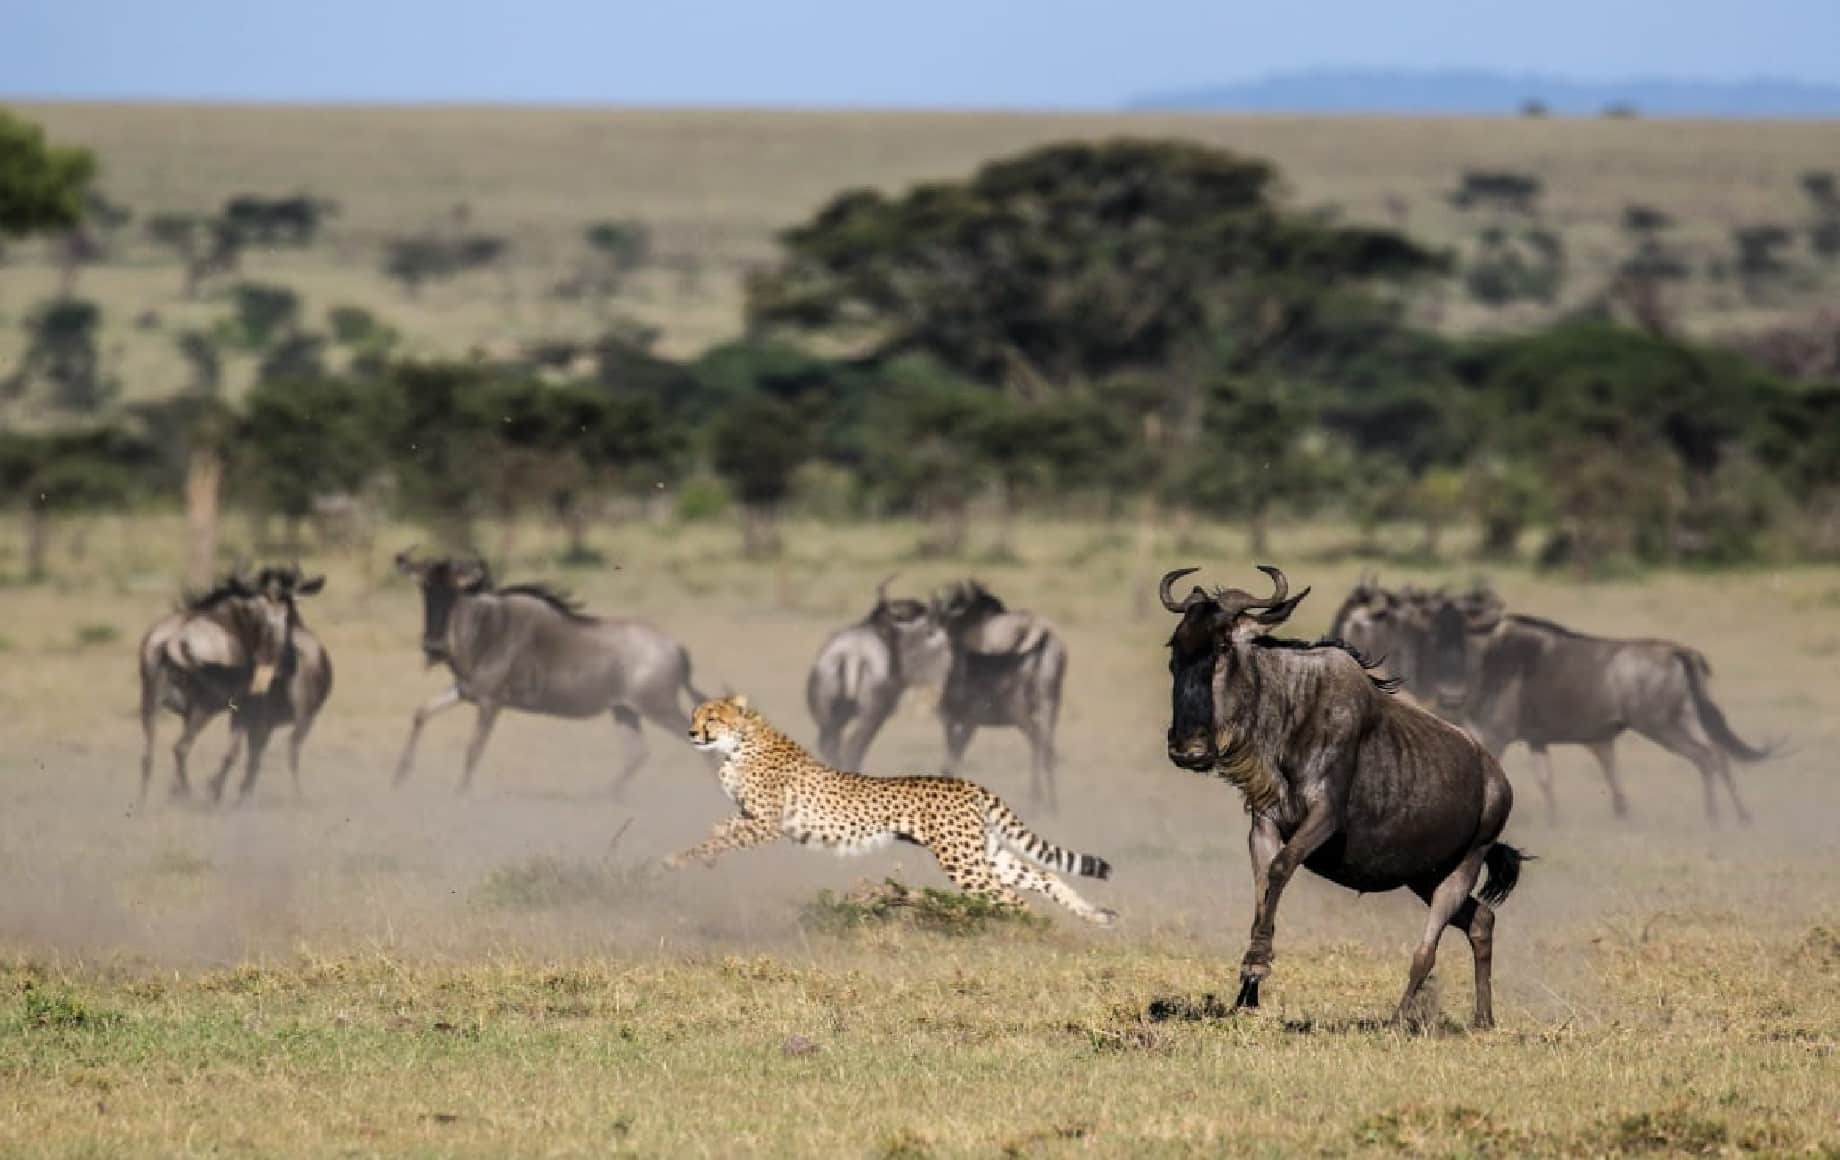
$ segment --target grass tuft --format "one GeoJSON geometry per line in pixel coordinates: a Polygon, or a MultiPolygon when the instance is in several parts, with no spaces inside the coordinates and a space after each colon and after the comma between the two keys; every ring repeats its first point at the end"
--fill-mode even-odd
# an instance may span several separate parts
{"type": "Polygon", "coordinates": [[[913,889],[891,878],[879,883],[865,882],[841,897],[828,890],[820,892],[816,900],[802,908],[801,921],[808,930],[824,934],[843,935],[874,927],[901,924],[923,931],[953,936],[976,936],[998,927],[1034,931],[1048,928],[1049,920],[1020,908],[960,893],[927,888],[913,889]]]}
{"type": "Polygon", "coordinates": [[[49,1029],[94,1029],[112,1026],[121,1022],[122,1016],[116,1012],[93,1009],[77,997],[65,991],[49,993],[35,987],[29,987],[22,996],[21,1020],[26,1028],[49,1029]]]}
{"type": "Polygon", "coordinates": [[[628,900],[643,891],[654,876],[654,869],[645,865],[616,866],[605,862],[590,862],[540,855],[494,868],[475,892],[475,898],[487,906],[508,909],[542,909],[628,900]]]}

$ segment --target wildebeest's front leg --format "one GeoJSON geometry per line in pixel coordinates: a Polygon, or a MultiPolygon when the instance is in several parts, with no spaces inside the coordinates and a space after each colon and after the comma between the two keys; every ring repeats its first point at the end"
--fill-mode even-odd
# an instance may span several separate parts
{"type": "Polygon", "coordinates": [[[495,723],[500,706],[487,702],[479,702],[474,735],[466,751],[462,782],[458,791],[463,794],[469,791],[476,768],[495,723]]]}
{"type": "Polygon", "coordinates": [[[778,823],[764,819],[746,816],[737,816],[717,823],[711,836],[700,844],[666,858],[665,865],[669,868],[676,869],[699,860],[710,866],[720,854],[768,843],[782,835],[778,823]]]}
{"type": "MultiPolygon", "coordinates": [[[[1261,815],[1253,818],[1248,835],[1248,847],[1254,879],[1254,898],[1264,898],[1268,887],[1270,866],[1284,844],[1276,823],[1261,815]]],[[[1259,1005],[1259,978],[1248,980],[1242,978],[1241,989],[1235,1005],[1256,1009],[1259,1005]]]]}
{"type": "Polygon", "coordinates": [[[399,784],[406,779],[412,767],[420,735],[427,721],[457,704],[462,700],[459,686],[455,685],[432,698],[417,709],[412,720],[412,728],[395,772],[394,783],[399,784]]]}
{"type": "Polygon", "coordinates": [[[1312,802],[1300,826],[1272,858],[1266,870],[1264,888],[1257,892],[1250,943],[1242,962],[1240,992],[1235,1005],[1251,1006],[1256,1002],[1259,983],[1270,971],[1277,904],[1290,878],[1299,866],[1337,831],[1340,824],[1339,802],[1324,794],[1312,802]]]}
{"type": "Polygon", "coordinates": [[[243,751],[247,727],[233,716],[230,728],[230,745],[216,773],[210,783],[210,790],[213,803],[221,800],[227,780],[243,751]]]}
{"type": "Polygon", "coordinates": [[[273,727],[266,721],[251,725],[249,732],[248,752],[244,776],[238,791],[238,803],[245,801],[251,792],[259,774],[260,764],[273,727]]]}

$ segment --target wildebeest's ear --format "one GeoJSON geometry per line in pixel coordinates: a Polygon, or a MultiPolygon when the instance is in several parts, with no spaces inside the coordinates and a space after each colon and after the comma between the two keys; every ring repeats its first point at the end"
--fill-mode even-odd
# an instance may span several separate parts
{"type": "Polygon", "coordinates": [[[1309,595],[1311,589],[1307,587],[1294,596],[1288,598],[1268,608],[1255,613],[1252,619],[1262,626],[1272,627],[1282,623],[1290,617],[1303,599],[1309,595]]]}
{"type": "Polygon", "coordinates": [[[418,575],[422,568],[412,559],[411,550],[405,550],[397,553],[394,561],[396,570],[401,574],[410,575],[418,575]]]}
{"type": "Polygon", "coordinates": [[[316,594],[323,589],[325,582],[324,574],[297,583],[294,588],[295,595],[308,596],[316,594]]]}

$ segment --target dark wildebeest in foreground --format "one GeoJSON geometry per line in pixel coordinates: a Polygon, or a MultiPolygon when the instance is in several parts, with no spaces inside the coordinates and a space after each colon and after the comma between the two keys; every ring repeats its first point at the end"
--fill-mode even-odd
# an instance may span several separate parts
{"type": "Polygon", "coordinates": [[[579,720],[608,712],[626,736],[626,753],[613,788],[619,793],[647,758],[641,720],[649,720],[681,740],[688,736],[689,714],[679,701],[679,691],[688,693],[693,704],[708,698],[691,685],[689,656],[683,646],[647,622],[628,618],[600,618],[586,615],[564,595],[537,583],[496,588],[485,562],[477,557],[417,561],[406,551],[395,558],[398,570],[417,579],[424,600],[423,654],[428,664],[446,663],[454,678],[453,685],[418,708],[394,778],[399,785],[411,771],[419,737],[428,719],[463,701],[477,706],[475,731],[466,753],[460,791],[467,790],[499,712],[506,708],[579,720]]]}
{"type": "Polygon", "coordinates": [[[945,731],[947,754],[945,773],[956,774],[975,730],[981,726],[1009,726],[1022,730],[1031,748],[1030,802],[1049,811],[1057,808],[1055,735],[1068,659],[1067,649],[1051,622],[1029,611],[1012,610],[975,580],[967,580],[947,588],[933,600],[933,618],[945,631],[950,647],[950,660],[939,707],[945,731]]]}
{"type": "Polygon", "coordinates": [[[1173,708],[1167,755],[1179,767],[1217,776],[1240,789],[1252,819],[1248,838],[1255,886],[1255,911],[1235,1006],[1257,1007],[1259,986],[1270,970],[1277,904],[1298,866],[1364,894],[1408,887],[1431,908],[1398,1012],[1402,1019],[1434,964],[1439,938],[1447,925],[1466,933],[1475,959],[1475,1025],[1492,1025],[1491,964],[1494,910],[1516,886],[1524,855],[1499,839],[1512,807],[1512,791],[1498,764],[1473,738],[1429,713],[1397,700],[1349,645],[1276,639],[1267,633],[1286,620],[1309,589],[1291,597],[1281,571],[1261,565],[1274,581],[1274,595],[1262,600],[1238,589],[1194,590],[1178,603],[1170,586],[1195,568],[1172,571],[1162,578],[1158,593],[1164,607],[1182,617],[1169,642],[1173,708]],[[1489,874],[1477,897],[1471,897],[1485,866],[1489,874]]]}
{"type": "Polygon", "coordinates": [[[230,746],[211,784],[212,800],[221,800],[230,770],[246,743],[249,752],[238,799],[249,796],[269,737],[277,727],[292,724],[288,758],[296,796],[301,796],[298,756],[333,685],[329,654],[301,620],[295,601],[321,591],[325,577],[303,578],[298,566],[265,568],[252,579],[236,572],[203,594],[186,599],[183,607],[155,623],[143,638],[139,652],[142,721],[145,743],[141,766],[141,801],[145,800],[151,775],[158,714],[162,707],[183,717],[184,727],[173,749],[175,765],[174,797],[190,795],[186,761],[197,735],[218,713],[231,712],[230,746]]]}
{"type": "Polygon", "coordinates": [[[1501,599],[1482,586],[1460,597],[1444,599],[1432,619],[1422,652],[1440,713],[1466,724],[1497,757],[1516,740],[1528,743],[1550,818],[1557,818],[1557,807],[1548,748],[1553,745],[1580,745],[1589,748],[1604,773],[1617,817],[1628,815],[1628,802],[1617,776],[1614,745],[1623,731],[1632,730],[1693,763],[1701,774],[1707,820],[1718,822],[1717,782],[1722,781],[1739,820],[1750,821],[1731,772],[1731,759],[1754,763],[1772,755],[1770,749],[1751,746],[1737,736],[1706,688],[1711,668],[1701,652],[1668,640],[1614,639],[1583,634],[1537,617],[1506,614],[1501,599]]]}
{"type": "Polygon", "coordinates": [[[860,771],[867,750],[911,683],[929,680],[950,654],[946,636],[922,601],[905,598],[890,599],[885,591],[892,575],[877,586],[877,602],[863,620],[831,634],[816,656],[807,683],[807,705],[819,729],[817,753],[825,763],[850,771],[860,771]]]}

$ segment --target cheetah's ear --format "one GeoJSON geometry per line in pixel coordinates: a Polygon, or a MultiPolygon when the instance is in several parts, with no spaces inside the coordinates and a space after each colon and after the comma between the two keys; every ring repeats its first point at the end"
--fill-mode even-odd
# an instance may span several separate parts
{"type": "Polygon", "coordinates": [[[747,710],[751,708],[747,694],[737,694],[733,697],[732,702],[736,707],[743,710],[747,710]]]}

